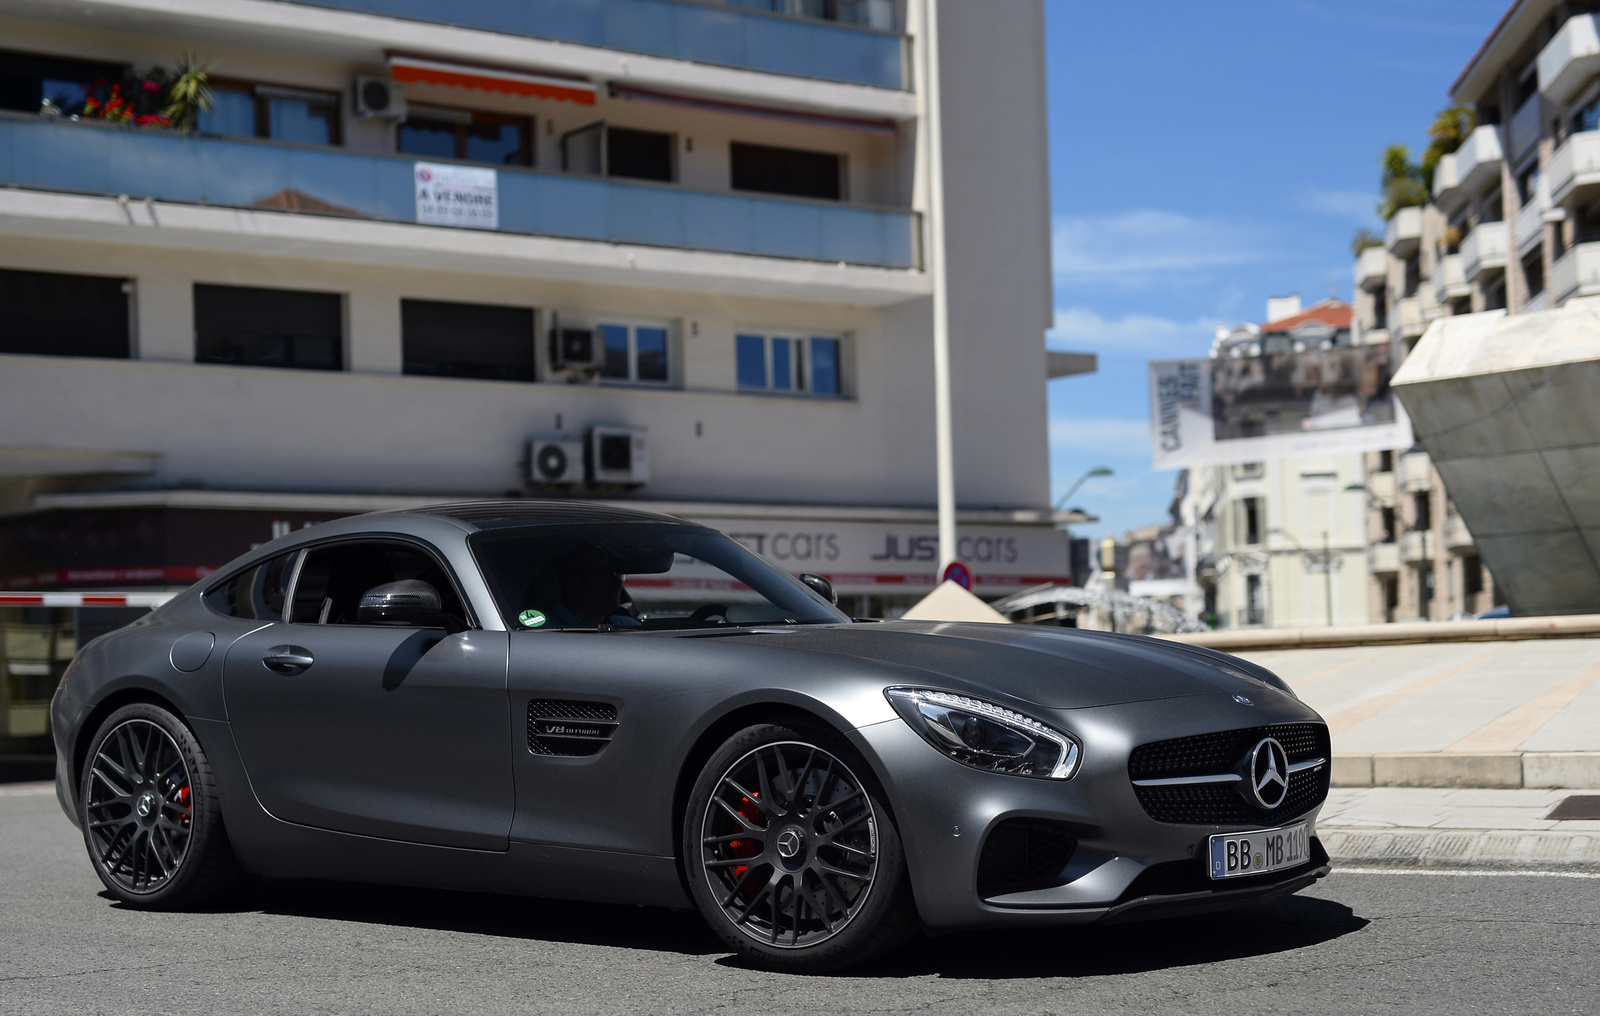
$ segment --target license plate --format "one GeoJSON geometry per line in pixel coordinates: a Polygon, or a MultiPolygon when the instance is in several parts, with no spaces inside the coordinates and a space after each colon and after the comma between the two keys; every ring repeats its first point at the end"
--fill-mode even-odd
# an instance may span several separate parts
{"type": "Polygon", "coordinates": [[[1209,875],[1213,880],[1268,873],[1305,864],[1309,857],[1308,823],[1302,822],[1280,828],[1214,835],[1209,838],[1209,875]]]}

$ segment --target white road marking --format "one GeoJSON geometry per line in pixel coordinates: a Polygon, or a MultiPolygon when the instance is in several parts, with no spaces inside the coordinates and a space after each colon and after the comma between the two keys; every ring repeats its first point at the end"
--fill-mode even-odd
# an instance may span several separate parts
{"type": "Polygon", "coordinates": [[[1586,879],[1600,879],[1600,872],[1538,869],[1438,869],[1394,867],[1349,867],[1335,864],[1333,870],[1337,873],[1372,875],[1406,875],[1468,877],[1544,877],[1586,879]]]}

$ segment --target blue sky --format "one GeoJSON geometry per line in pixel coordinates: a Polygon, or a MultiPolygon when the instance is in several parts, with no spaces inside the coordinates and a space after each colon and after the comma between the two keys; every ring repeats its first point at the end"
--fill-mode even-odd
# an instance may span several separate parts
{"type": "Polygon", "coordinates": [[[1358,226],[1380,227],[1374,211],[1380,153],[1390,142],[1425,148],[1427,124],[1448,101],[1447,89],[1506,8],[1509,0],[1235,0],[1218,2],[1089,3],[1084,0],[1045,0],[1056,319],[1049,347],[1097,352],[1099,374],[1050,382],[1052,497],[1058,497],[1091,466],[1108,465],[1116,476],[1089,480],[1071,500],[1102,519],[1079,535],[1117,531],[1165,519],[1177,473],[1152,471],[1148,435],[1147,360],[1206,355],[1215,325],[1262,320],[1267,297],[1298,291],[1309,305],[1328,296],[1331,284],[1348,301],[1353,263],[1348,244],[1358,226]]]}

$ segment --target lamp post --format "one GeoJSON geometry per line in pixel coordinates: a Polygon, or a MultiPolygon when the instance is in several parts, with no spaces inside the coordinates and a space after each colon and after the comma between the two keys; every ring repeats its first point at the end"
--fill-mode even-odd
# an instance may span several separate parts
{"type": "Polygon", "coordinates": [[[1327,626],[1332,627],[1334,623],[1333,616],[1333,585],[1332,581],[1333,557],[1330,547],[1328,530],[1323,530],[1323,549],[1319,552],[1309,551],[1291,534],[1280,528],[1273,528],[1268,532],[1276,533],[1288,539],[1302,554],[1303,563],[1309,568],[1318,564],[1325,575],[1325,593],[1327,626]]]}
{"type": "Polygon", "coordinates": [[[926,254],[932,282],[933,316],[934,392],[936,487],[940,576],[956,558],[957,543],[956,506],[953,453],[952,392],[950,362],[949,315],[942,139],[942,110],[937,0],[924,0],[922,7],[925,81],[925,118],[926,125],[928,196],[928,249],[926,254]]]}
{"type": "Polygon", "coordinates": [[[1090,469],[1080,476],[1056,502],[1054,506],[1055,510],[1061,510],[1071,496],[1090,478],[1114,475],[1113,470],[1104,466],[1097,466],[1090,469]]]}

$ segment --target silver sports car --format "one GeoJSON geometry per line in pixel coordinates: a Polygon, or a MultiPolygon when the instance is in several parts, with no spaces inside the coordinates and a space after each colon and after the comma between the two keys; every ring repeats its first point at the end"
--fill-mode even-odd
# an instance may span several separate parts
{"type": "Polygon", "coordinates": [[[1329,732],[1321,719],[1272,673],[1220,653],[1144,637],[1009,625],[853,621],[838,611],[825,578],[792,576],[715,531],[668,517],[598,505],[524,500],[457,504],[348,518],[267,542],[134,624],[82,647],[52,702],[59,797],[109,892],[129,906],[176,909],[214,901],[251,875],[340,879],[697,909],[728,946],[773,969],[825,970],[879,956],[919,932],[990,926],[1039,927],[1212,911],[1296,892],[1330,871],[1314,825],[1329,784],[1329,732]]]}

